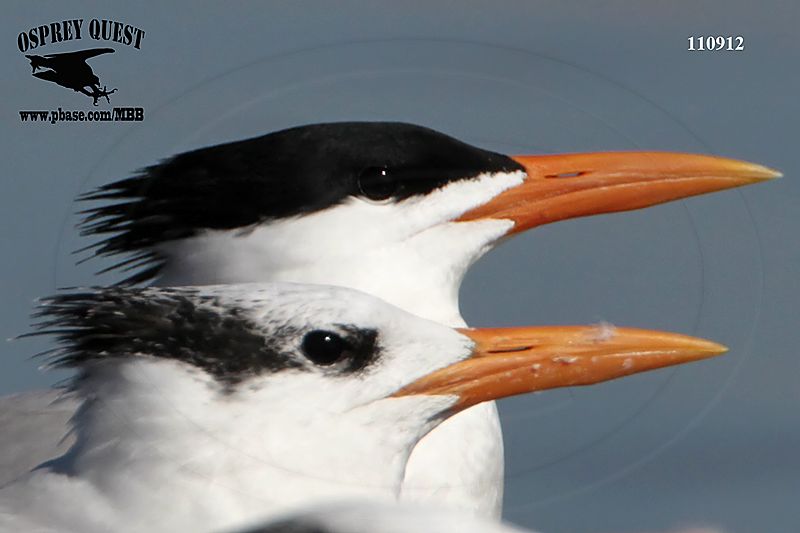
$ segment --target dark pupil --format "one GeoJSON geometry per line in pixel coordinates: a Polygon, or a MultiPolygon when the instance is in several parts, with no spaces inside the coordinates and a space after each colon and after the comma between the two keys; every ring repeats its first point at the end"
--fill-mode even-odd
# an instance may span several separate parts
{"type": "Polygon", "coordinates": [[[392,179],[391,174],[387,168],[379,167],[370,167],[361,172],[359,179],[359,187],[362,194],[366,197],[372,200],[383,200],[387,199],[393,195],[397,188],[397,183],[392,179]]]}
{"type": "Polygon", "coordinates": [[[315,330],[305,335],[302,344],[302,349],[308,359],[317,364],[322,365],[330,365],[340,360],[348,347],[347,343],[337,334],[329,331],[315,330]]]}

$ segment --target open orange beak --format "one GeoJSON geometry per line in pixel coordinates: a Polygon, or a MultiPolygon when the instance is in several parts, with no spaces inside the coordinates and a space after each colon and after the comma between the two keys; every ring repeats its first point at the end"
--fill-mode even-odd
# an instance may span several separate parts
{"type": "Polygon", "coordinates": [[[459,411],[481,402],[537,391],[561,387],[592,384],[632,374],[707,358],[724,353],[728,348],[711,341],[673,333],[599,325],[601,326],[553,326],[506,328],[458,329],[460,333],[472,339],[474,345],[471,357],[426,375],[396,392],[393,396],[424,395],[455,395],[459,399],[452,409],[459,411]]]}
{"type": "Polygon", "coordinates": [[[509,234],[520,232],[543,224],[576,217],[636,209],[691,196],[750,184],[781,176],[779,172],[757,164],[713,156],[659,152],[609,152],[597,153],[527,156],[511,156],[526,169],[527,176],[523,183],[505,191],[484,204],[465,213],[457,220],[466,221],[485,219],[508,219],[516,222],[509,234]]]}

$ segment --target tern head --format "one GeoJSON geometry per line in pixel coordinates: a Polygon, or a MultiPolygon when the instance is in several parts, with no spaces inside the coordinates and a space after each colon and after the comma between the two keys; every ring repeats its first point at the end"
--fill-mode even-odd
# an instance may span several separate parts
{"type": "Polygon", "coordinates": [[[469,266],[503,237],[558,220],[644,207],[697,194],[749,184],[780,175],[764,166],[723,158],[675,153],[644,152],[509,156],[484,150],[430,129],[405,123],[347,122],[302,126],[251,139],[186,152],[147,168],[134,177],[105,185],[82,198],[113,203],[87,210],[82,232],[91,235],[111,235],[93,246],[95,255],[130,254],[118,267],[133,270],[128,282],[156,280],[165,286],[272,281],[334,284],[363,290],[429,319],[459,325],[458,288],[469,266]]]}
{"type": "Polygon", "coordinates": [[[419,439],[449,416],[480,402],[548,388],[587,384],[718,354],[725,348],[712,342],[676,334],[604,326],[536,327],[489,329],[455,329],[417,317],[363,293],[344,288],[288,284],[163,288],[112,288],[62,294],[43,301],[41,331],[55,335],[61,345],[51,363],[80,370],[73,386],[86,401],[74,421],[77,440],[73,449],[49,466],[109,489],[109,494],[130,499],[132,492],[145,493],[132,499],[154,505],[148,487],[177,482],[201,510],[199,518],[210,520],[222,506],[229,515],[248,518],[303,502],[350,496],[391,498],[397,496],[408,456],[419,439]]]}

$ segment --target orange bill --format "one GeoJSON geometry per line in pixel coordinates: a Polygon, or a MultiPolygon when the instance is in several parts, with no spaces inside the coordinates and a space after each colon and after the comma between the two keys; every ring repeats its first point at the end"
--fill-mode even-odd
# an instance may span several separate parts
{"type": "Polygon", "coordinates": [[[592,384],[646,371],[703,359],[724,353],[728,348],[711,341],[674,333],[600,325],[596,326],[550,326],[507,328],[463,329],[457,330],[474,341],[473,353],[469,358],[426,375],[396,392],[394,396],[421,395],[455,395],[459,399],[453,409],[457,411],[485,401],[553,388],[592,384]]]}
{"type": "Polygon", "coordinates": [[[466,221],[485,219],[508,219],[516,222],[509,234],[565,219],[642,208],[682,198],[759,182],[781,176],[779,172],[757,164],[713,156],[660,152],[605,152],[597,153],[527,156],[511,156],[526,169],[527,176],[523,183],[505,191],[484,204],[465,213],[457,220],[466,221]]]}

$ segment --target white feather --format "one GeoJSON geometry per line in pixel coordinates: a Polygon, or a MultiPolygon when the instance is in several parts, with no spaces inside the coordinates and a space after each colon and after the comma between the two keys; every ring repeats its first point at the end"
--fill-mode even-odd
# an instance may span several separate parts
{"type": "Polygon", "coordinates": [[[247,533],[284,533],[288,531],[299,533],[321,532],[330,533],[451,533],[535,533],[526,529],[453,511],[446,508],[426,506],[417,504],[358,501],[350,501],[314,507],[310,506],[302,508],[268,523],[247,530],[247,533]]]}
{"type": "MultiPolygon", "coordinates": [[[[461,214],[523,181],[524,172],[487,175],[452,183],[421,198],[414,198],[398,203],[374,203],[354,198],[332,208],[304,216],[268,222],[242,231],[210,231],[192,238],[168,243],[158,250],[169,259],[158,285],[186,285],[272,281],[328,284],[354,288],[377,296],[419,316],[453,326],[465,325],[458,308],[458,290],[468,268],[514,225],[510,220],[489,220],[469,222],[451,222],[461,214]]],[[[500,516],[503,484],[503,448],[498,416],[493,402],[471,408],[443,424],[419,443],[411,456],[402,497],[415,501],[436,501],[487,516],[500,516]]],[[[13,479],[36,466],[42,457],[55,457],[69,413],[66,409],[52,414],[49,425],[0,434],[0,450],[13,446],[30,449],[30,460],[0,461],[0,483],[13,479]]],[[[0,410],[10,409],[5,400],[0,400],[0,410]]]]}
{"type": "Polygon", "coordinates": [[[314,505],[345,497],[390,501],[398,498],[408,456],[418,440],[439,423],[457,398],[449,396],[413,396],[393,398],[392,393],[417,378],[470,356],[472,342],[452,329],[413,316],[369,296],[341,288],[274,284],[253,286],[203,288],[203,293],[245,309],[247,316],[282,339],[292,330],[284,349],[299,352],[303,335],[313,329],[335,329],[345,325],[378,330],[380,352],[376,362],[357,374],[338,375],[313,367],[301,370],[291,368],[254,377],[230,391],[204,371],[180,360],[156,357],[115,357],[113,353],[87,365],[75,393],[84,401],[73,420],[76,442],[65,455],[0,490],[0,525],[6,530],[113,531],[212,531],[241,526],[304,505],[314,505]]]}

